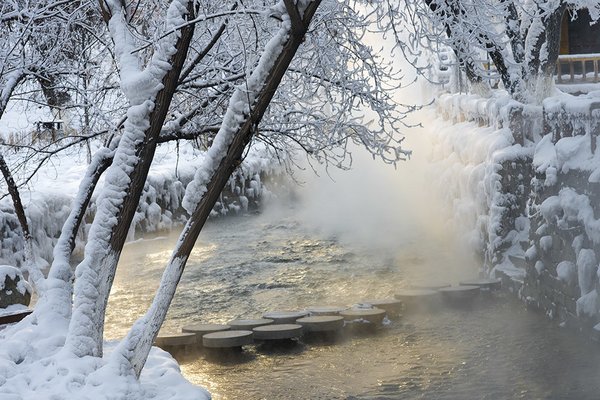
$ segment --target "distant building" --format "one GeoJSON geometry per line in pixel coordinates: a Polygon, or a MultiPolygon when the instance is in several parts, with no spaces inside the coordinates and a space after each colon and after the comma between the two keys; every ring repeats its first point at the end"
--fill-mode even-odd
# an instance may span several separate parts
{"type": "Polygon", "coordinates": [[[592,24],[592,20],[589,13],[585,8],[577,11],[571,10],[567,10],[563,15],[561,26],[560,51],[559,54],[563,55],[586,54],[600,54],[600,23],[596,23],[592,24]]]}
{"type": "Polygon", "coordinates": [[[63,121],[59,120],[55,120],[51,121],[40,121],[36,122],[36,130],[32,138],[32,143],[33,143],[39,140],[44,141],[56,141],[57,138],[64,136],[63,121]]]}
{"type": "Polygon", "coordinates": [[[600,44],[600,23],[596,23],[592,24],[592,19],[587,9],[573,10],[567,9],[563,15],[561,25],[559,57],[557,67],[558,82],[580,83],[599,82],[600,44]]]}

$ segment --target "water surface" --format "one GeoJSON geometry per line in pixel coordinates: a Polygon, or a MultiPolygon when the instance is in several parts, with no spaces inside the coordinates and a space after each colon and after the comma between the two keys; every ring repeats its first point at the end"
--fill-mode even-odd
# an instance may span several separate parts
{"type": "MultiPolygon", "coordinates": [[[[433,313],[406,315],[373,333],[346,336],[336,343],[301,343],[282,350],[248,346],[242,355],[227,359],[217,359],[200,354],[180,359],[184,375],[192,382],[207,387],[216,399],[596,399],[600,389],[598,371],[600,353],[595,346],[553,325],[542,316],[525,310],[522,304],[502,294],[482,298],[470,309],[443,308],[433,313]]],[[[423,233],[416,231],[400,240],[396,249],[384,251],[356,245],[305,226],[301,221],[284,213],[275,217],[267,215],[225,219],[209,224],[203,233],[184,275],[163,329],[177,331],[183,325],[195,322],[225,322],[234,318],[254,318],[269,310],[296,309],[319,304],[351,305],[366,298],[389,297],[400,287],[425,276],[456,281],[477,274],[477,263],[459,251],[451,240],[424,240],[423,233]]],[[[149,303],[175,238],[171,236],[127,245],[111,297],[106,332],[110,338],[121,337],[149,303]]]]}

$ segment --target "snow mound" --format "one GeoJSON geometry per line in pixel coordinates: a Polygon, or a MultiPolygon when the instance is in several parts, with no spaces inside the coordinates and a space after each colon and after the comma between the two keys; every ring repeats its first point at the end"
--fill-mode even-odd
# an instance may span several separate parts
{"type": "Polygon", "coordinates": [[[158,348],[152,348],[148,360],[138,381],[131,372],[121,370],[118,365],[109,362],[109,356],[116,345],[115,342],[105,343],[106,354],[103,359],[89,357],[79,358],[60,350],[64,343],[64,336],[59,333],[60,329],[49,333],[47,337],[32,338],[32,329],[14,330],[10,327],[0,333],[0,398],[15,400],[33,399],[132,400],[202,400],[212,398],[206,390],[190,383],[182,376],[179,366],[170,354],[158,348]]]}

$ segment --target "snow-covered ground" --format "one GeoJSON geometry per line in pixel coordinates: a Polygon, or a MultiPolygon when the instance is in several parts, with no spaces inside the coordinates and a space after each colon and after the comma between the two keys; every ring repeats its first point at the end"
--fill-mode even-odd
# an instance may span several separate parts
{"type": "MultiPolygon", "coordinates": [[[[80,358],[67,355],[65,351],[60,351],[64,337],[53,332],[48,332],[44,337],[32,335],[33,329],[20,327],[8,327],[0,332],[0,398],[8,400],[40,399],[78,399],[93,400],[106,399],[139,400],[153,399],[168,400],[201,400],[210,398],[209,392],[188,382],[181,374],[179,366],[170,354],[158,348],[153,348],[139,380],[132,375],[122,373],[115,364],[105,363],[102,359],[80,358]],[[37,341],[37,346],[31,346],[30,340],[37,341]]],[[[109,357],[116,343],[112,342],[105,345],[105,360],[109,357]]],[[[61,328],[57,326],[59,333],[61,328]]]]}

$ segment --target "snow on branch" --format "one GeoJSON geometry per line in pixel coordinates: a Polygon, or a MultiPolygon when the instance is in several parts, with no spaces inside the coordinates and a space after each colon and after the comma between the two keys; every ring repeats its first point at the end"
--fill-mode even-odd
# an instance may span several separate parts
{"type": "Polygon", "coordinates": [[[203,165],[199,166],[193,181],[188,186],[182,203],[185,209],[191,214],[206,191],[206,186],[220,163],[240,125],[245,121],[250,113],[250,109],[264,85],[270,71],[277,59],[277,56],[287,41],[292,25],[289,17],[286,13],[282,19],[280,31],[267,43],[258,64],[249,76],[246,82],[238,86],[231,98],[220,128],[211,145],[207,152],[207,156],[203,160],[203,165]]]}

